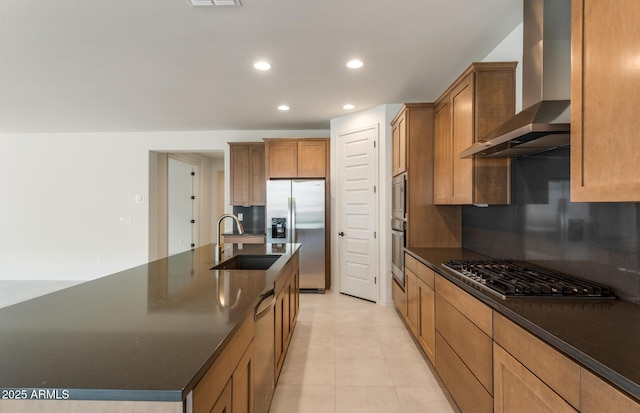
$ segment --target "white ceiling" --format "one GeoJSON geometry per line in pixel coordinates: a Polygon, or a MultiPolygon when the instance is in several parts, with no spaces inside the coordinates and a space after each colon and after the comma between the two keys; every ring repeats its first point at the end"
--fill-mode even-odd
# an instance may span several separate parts
{"type": "Polygon", "coordinates": [[[356,111],[386,103],[433,101],[473,61],[480,60],[522,21],[521,0],[242,0],[242,7],[194,7],[189,0],[1,0],[0,5],[0,132],[89,132],[234,129],[329,129],[329,120],[347,113],[341,105],[353,102],[356,111]],[[257,72],[251,65],[259,58],[267,59],[274,65],[270,72],[257,72]],[[358,71],[346,69],[345,62],[354,56],[363,59],[366,65],[358,71]],[[292,110],[280,113],[276,107],[286,102],[292,110]]]}

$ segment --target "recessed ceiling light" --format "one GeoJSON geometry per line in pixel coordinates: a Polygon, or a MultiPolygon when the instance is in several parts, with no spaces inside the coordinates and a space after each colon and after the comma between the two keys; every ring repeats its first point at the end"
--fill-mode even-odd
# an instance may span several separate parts
{"type": "Polygon", "coordinates": [[[283,111],[287,111],[291,108],[289,106],[285,105],[280,105],[279,107],[278,105],[278,110],[283,111]]]}
{"type": "Polygon", "coordinates": [[[352,104],[345,104],[344,106],[343,104],[343,109],[350,110],[355,108],[356,107],[352,104]]]}
{"type": "Polygon", "coordinates": [[[271,69],[271,64],[265,61],[259,61],[255,63],[254,64],[254,68],[258,70],[265,71],[271,69]]]}
{"type": "Polygon", "coordinates": [[[355,69],[363,67],[364,63],[360,60],[358,59],[354,59],[347,62],[346,66],[349,68],[354,69],[355,69]]]}

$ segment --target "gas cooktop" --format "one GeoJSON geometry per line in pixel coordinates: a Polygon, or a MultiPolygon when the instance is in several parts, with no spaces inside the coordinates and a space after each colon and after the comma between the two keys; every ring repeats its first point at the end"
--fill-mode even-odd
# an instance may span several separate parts
{"type": "Polygon", "coordinates": [[[512,298],[534,298],[538,297],[551,298],[615,298],[611,293],[609,287],[570,275],[521,261],[505,260],[449,260],[442,265],[458,275],[462,280],[483,290],[498,296],[503,299],[512,298]]]}

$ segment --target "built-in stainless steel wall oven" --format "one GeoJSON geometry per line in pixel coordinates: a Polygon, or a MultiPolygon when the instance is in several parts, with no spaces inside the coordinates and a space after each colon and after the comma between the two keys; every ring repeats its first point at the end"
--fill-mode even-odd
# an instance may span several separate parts
{"type": "Polygon", "coordinates": [[[392,273],[394,277],[403,288],[405,284],[404,267],[404,255],[405,241],[406,223],[404,220],[392,219],[391,231],[392,237],[392,273]]]}
{"type": "Polygon", "coordinates": [[[405,207],[406,195],[406,176],[404,173],[393,178],[392,183],[392,218],[402,220],[406,219],[406,211],[405,207]]]}
{"type": "Polygon", "coordinates": [[[404,256],[406,225],[406,174],[401,174],[394,177],[392,181],[392,218],[391,223],[392,245],[392,271],[393,277],[397,280],[400,285],[404,287],[404,256]]]}

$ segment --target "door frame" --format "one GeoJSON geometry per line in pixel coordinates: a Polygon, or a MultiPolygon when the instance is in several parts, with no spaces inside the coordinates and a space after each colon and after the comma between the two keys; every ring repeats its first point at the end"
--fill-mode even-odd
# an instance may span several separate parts
{"type": "Polygon", "coordinates": [[[194,161],[187,157],[179,156],[175,154],[168,154],[168,171],[167,200],[168,222],[167,233],[168,254],[174,254],[177,252],[171,252],[172,240],[172,235],[171,231],[173,222],[171,218],[171,211],[172,201],[175,201],[175,197],[172,193],[172,187],[171,183],[172,175],[172,161],[177,162],[191,169],[191,177],[189,178],[191,187],[191,193],[189,217],[184,216],[186,225],[188,222],[187,218],[193,222],[189,225],[190,239],[186,242],[191,245],[182,251],[183,252],[193,248],[199,246],[199,239],[200,211],[199,202],[195,202],[200,200],[200,162],[194,161]]]}
{"type": "Polygon", "coordinates": [[[196,247],[215,242],[215,223],[218,215],[225,212],[224,207],[226,203],[226,184],[220,185],[220,179],[225,180],[224,168],[220,169],[219,164],[224,158],[220,155],[225,152],[220,150],[186,152],[149,150],[149,261],[165,258],[168,254],[168,161],[169,157],[197,166],[196,181],[194,188],[196,195],[196,247]],[[222,202],[222,208],[220,212],[218,202],[222,202]],[[222,176],[219,176],[218,171],[222,171],[222,176]]]}
{"type": "MultiPolygon", "coordinates": [[[[342,136],[364,131],[372,129],[376,129],[377,141],[376,148],[374,154],[376,164],[375,183],[376,189],[374,206],[375,220],[375,226],[374,230],[377,234],[375,241],[374,253],[380,258],[381,242],[380,219],[380,203],[381,197],[379,172],[381,168],[380,161],[380,147],[386,140],[386,136],[381,136],[381,131],[386,132],[381,128],[379,123],[373,123],[346,130],[337,130],[332,140],[333,144],[333,154],[332,159],[335,159],[332,171],[335,171],[334,178],[334,186],[337,193],[334,196],[334,204],[335,218],[333,221],[333,229],[332,234],[338,234],[342,225],[342,212],[340,204],[337,200],[338,192],[341,190],[344,177],[342,162],[338,145],[342,136]]],[[[336,259],[334,260],[335,266],[333,273],[336,276],[333,277],[332,290],[340,292],[342,275],[340,269],[340,243],[336,242],[334,252],[336,259]]],[[[381,286],[385,278],[381,276],[381,263],[379,259],[376,259],[377,281],[377,303],[381,303],[381,286]]]]}

